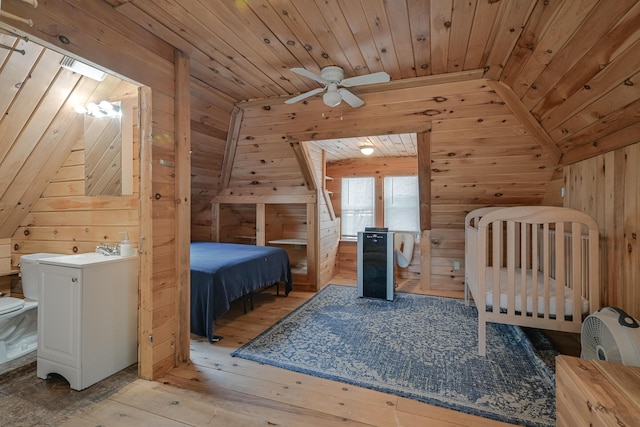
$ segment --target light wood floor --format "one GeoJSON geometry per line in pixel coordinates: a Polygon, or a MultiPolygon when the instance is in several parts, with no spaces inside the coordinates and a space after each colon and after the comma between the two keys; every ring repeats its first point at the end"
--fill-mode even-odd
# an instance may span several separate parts
{"type": "MultiPolygon", "coordinates": [[[[186,425],[237,426],[329,426],[337,425],[362,426],[505,426],[505,424],[420,403],[412,400],[300,374],[242,359],[231,358],[230,352],[247,342],[310,298],[313,294],[293,291],[288,297],[276,297],[274,292],[268,291],[256,297],[254,310],[246,314],[242,313],[242,304],[234,304],[231,310],[217,324],[216,333],[224,336],[223,340],[213,345],[198,337],[192,336],[191,355],[192,363],[177,368],[155,382],[137,380],[117,393],[91,407],[84,413],[67,421],[64,426],[182,426],[186,425]]],[[[354,279],[337,277],[331,283],[354,284],[354,279]]],[[[415,283],[407,282],[399,290],[418,289],[415,283]]]]}

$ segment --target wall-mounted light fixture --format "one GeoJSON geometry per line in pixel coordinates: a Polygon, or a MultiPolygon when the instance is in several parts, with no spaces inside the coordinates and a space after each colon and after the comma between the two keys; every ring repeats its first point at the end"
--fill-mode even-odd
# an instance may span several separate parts
{"type": "Polygon", "coordinates": [[[93,103],[88,103],[86,107],[82,105],[78,105],[74,106],[74,110],[80,114],[86,114],[95,117],[99,118],[104,117],[120,117],[122,113],[120,103],[119,101],[115,102],[111,102],[104,100],[97,104],[93,103]]]}
{"type": "Polygon", "coordinates": [[[371,155],[374,151],[374,147],[370,145],[361,145],[360,148],[361,153],[366,156],[371,155]]]}
{"type": "Polygon", "coordinates": [[[98,81],[103,81],[106,77],[106,73],[98,69],[69,57],[65,56],[62,60],[60,64],[63,68],[67,69],[98,81]]]}

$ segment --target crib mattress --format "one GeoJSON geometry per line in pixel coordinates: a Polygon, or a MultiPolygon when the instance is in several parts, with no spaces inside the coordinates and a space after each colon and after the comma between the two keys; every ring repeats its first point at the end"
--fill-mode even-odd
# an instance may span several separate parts
{"type": "MultiPolygon", "coordinates": [[[[508,304],[507,279],[507,268],[500,268],[500,310],[507,310],[508,304]]],[[[531,314],[533,311],[534,291],[533,286],[533,276],[531,270],[527,270],[526,275],[526,307],[527,313],[531,314]]],[[[488,308],[493,307],[494,302],[493,287],[492,283],[493,279],[493,267],[487,267],[486,272],[486,304],[488,308]]],[[[518,267],[515,271],[516,282],[515,285],[515,310],[522,313],[523,305],[523,299],[521,289],[521,272],[518,267]]],[[[544,299],[544,281],[542,274],[538,274],[537,280],[538,284],[537,295],[537,312],[541,314],[545,312],[544,299]]],[[[555,280],[549,279],[549,316],[556,316],[556,285],[555,280]]],[[[564,285],[564,312],[565,316],[573,316],[572,289],[564,285]]],[[[589,314],[589,300],[581,296],[581,305],[582,315],[589,314]]]]}

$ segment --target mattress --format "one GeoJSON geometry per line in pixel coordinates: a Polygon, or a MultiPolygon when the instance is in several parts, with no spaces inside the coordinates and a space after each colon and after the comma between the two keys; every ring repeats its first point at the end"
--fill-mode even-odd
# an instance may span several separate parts
{"type": "Polygon", "coordinates": [[[292,280],[290,264],[286,251],[277,247],[207,242],[191,242],[191,272],[191,332],[201,336],[207,336],[211,342],[214,338],[214,322],[230,309],[230,302],[249,294],[266,286],[284,282],[286,295],[292,290],[292,280]]]}
{"type": "MultiPolygon", "coordinates": [[[[508,306],[507,277],[507,268],[500,268],[500,309],[506,311],[508,306]]],[[[530,269],[526,271],[526,310],[530,315],[533,311],[534,292],[533,285],[533,276],[530,269]]],[[[520,268],[515,268],[515,311],[521,313],[523,309],[523,298],[521,294],[521,282],[522,274],[520,268]]],[[[488,308],[492,308],[494,304],[494,297],[492,284],[493,278],[493,267],[487,267],[486,272],[486,304],[488,308]]],[[[544,313],[545,308],[544,303],[544,276],[541,272],[537,277],[538,286],[537,293],[537,312],[540,314],[544,313]]],[[[557,304],[556,287],[555,280],[549,278],[549,316],[552,317],[556,315],[557,304]]],[[[570,287],[564,286],[564,316],[573,316],[573,302],[572,304],[573,291],[570,287]]],[[[581,296],[581,305],[582,315],[589,314],[589,300],[581,296]]]]}

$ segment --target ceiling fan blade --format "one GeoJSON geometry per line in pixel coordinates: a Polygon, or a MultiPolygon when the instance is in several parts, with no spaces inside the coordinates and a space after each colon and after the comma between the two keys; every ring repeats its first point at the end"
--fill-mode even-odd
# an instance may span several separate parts
{"type": "Polygon", "coordinates": [[[325,88],[317,88],[310,91],[301,94],[292,98],[286,100],[284,104],[292,104],[305,99],[321,92],[325,90],[325,88]]]}
{"type": "Polygon", "coordinates": [[[377,72],[375,73],[347,78],[341,81],[340,85],[345,87],[349,87],[379,83],[390,82],[390,76],[385,72],[377,72]]]}
{"type": "Polygon", "coordinates": [[[346,89],[342,88],[338,90],[338,91],[342,97],[343,101],[344,101],[352,107],[356,108],[361,106],[364,105],[364,101],[346,89]]]}
{"type": "Polygon", "coordinates": [[[290,70],[295,73],[306,77],[322,84],[324,85],[328,84],[326,80],[320,76],[305,69],[301,68],[291,68],[290,70]]]}

